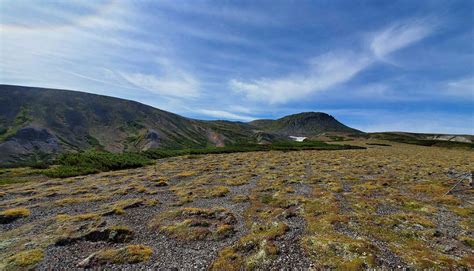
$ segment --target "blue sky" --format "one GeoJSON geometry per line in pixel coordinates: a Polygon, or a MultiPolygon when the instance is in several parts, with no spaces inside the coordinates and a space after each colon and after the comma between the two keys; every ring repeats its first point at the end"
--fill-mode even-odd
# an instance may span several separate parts
{"type": "Polygon", "coordinates": [[[50,1],[0,0],[0,83],[70,89],[131,99],[192,118],[241,120],[246,121],[259,118],[275,118],[304,111],[321,111],[329,113],[348,125],[366,131],[406,131],[474,134],[474,1],[327,1],[176,1],[127,1],[123,0],[85,1],[74,0],[50,1]]]}

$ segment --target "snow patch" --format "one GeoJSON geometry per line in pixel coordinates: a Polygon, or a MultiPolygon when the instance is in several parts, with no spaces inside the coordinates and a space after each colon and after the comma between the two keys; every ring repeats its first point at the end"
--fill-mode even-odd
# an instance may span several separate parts
{"type": "Polygon", "coordinates": [[[292,136],[288,136],[293,140],[298,142],[302,142],[308,137],[302,137],[292,136]]]}

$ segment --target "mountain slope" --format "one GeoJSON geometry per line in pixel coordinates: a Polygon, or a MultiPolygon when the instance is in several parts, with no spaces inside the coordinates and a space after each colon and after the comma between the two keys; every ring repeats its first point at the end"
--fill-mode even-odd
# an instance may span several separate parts
{"type": "Polygon", "coordinates": [[[363,132],[349,127],[341,123],[331,116],[325,113],[317,112],[305,112],[302,113],[291,115],[275,120],[263,119],[265,120],[256,120],[249,123],[251,125],[259,129],[267,132],[290,136],[312,136],[327,132],[337,132],[359,134],[363,132]]]}
{"type": "Polygon", "coordinates": [[[367,135],[371,138],[402,143],[419,145],[426,146],[435,146],[453,148],[459,148],[474,149],[474,135],[439,134],[414,133],[404,132],[379,132],[377,133],[371,133],[367,135]]]}
{"type": "Polygon", "coordinates": [[[289,116],[276,120],[257,120],[249,123],[225,121],[205,121],[190,119],[136,102],[122,99],[74,91],[5,85],[0,85],[0,165],[18,165],[51,158],[60,153],[93,149],[115,152],[147,150],[153,148],[168,148],[177,149],[182,148],[219,146],[254,143],[267,144],[277,141],[289,140],[288,135],[303,136],[314,135],[326,132],[339,132],[360,133],[360,131],[347,127],[325,113],[303,113],[289,116]]]}
{"type": "Polygon", "coordinates": [[[73,91],[4,85],[0,85],[0,163],[6,163],[26,159],[34,155],[53,154],[61,152],[82,150],[92,148],[116,152],[146,149],[160,147],[171,148],[221,146],[234,143],[235,139],[241,140],[251,134],[250,126],[244,124],[239,128],[240,132],[234,133],[231,129],[219,124],[190,119],[136,102],[110,97],[73,91]]]}

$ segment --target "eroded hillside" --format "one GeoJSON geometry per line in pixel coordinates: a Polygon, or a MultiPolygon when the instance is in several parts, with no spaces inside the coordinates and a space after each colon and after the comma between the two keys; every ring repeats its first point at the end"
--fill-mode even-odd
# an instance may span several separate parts
{"type": "Polygon", "coordinates": [[[474,190],[465,182],[449,194],[444,195],[459,180],[470,176],[474,159],[472,151],[446,149],[389,143],[393,146],[369,145],[367,150],[272,152],[258,152],[179,157],[159,160],[154,166],[64,179],[56,179],[3,186],[0,193],[0,269],[16,269],[36,266],[39,270],[93,267],[146,269],[153,268],[206,269],[223,270],[263,268],[286,268],[297,269],[337,267],[350,269],[374,267],[409,267],[474,268],[473,206],[474,190]]]}

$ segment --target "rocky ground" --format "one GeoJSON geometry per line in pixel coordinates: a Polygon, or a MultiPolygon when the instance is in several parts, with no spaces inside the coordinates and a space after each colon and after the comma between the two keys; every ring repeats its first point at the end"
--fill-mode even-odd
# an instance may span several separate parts
{"type": "Polygon", "coordinates": [[[35,268],[39,270],[112,269],[126,270],[173,269],[239,270],[246,269],[293,269],[302,270],[326,268],[357,269],[376,268],[421,268],[472,269],[474,265],[473,203],[474,191],[469,185],[474,163],[474,152],[389,143],[391,146],[368,145],[366,150],[275,152],[242,153],[178,157],[159,160],[154,166],[64,179],[50,179],[0,186],[0,269],[11,270],[35,268]],[[461,179],[466,179],[449,193],[450,188],[461,179]]]}

